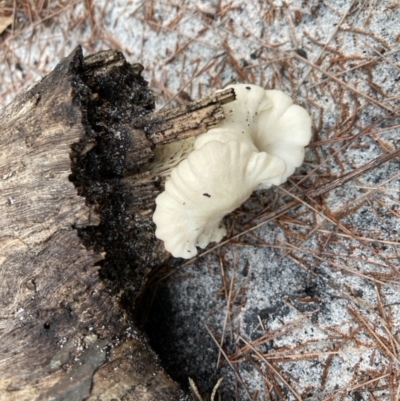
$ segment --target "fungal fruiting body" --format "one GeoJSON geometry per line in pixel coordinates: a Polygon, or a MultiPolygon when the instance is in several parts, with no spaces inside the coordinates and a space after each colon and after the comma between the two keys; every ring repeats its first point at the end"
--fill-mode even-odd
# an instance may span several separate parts
{"type": "MultiPolygon", "coordinates": [[[[304,159],[304,147],[309,144],[311,137],[311,119],[307,111],[298,105],[294,105],[292,98],[279,90],[265,90],[257,85],[239,84],[226,87],[235,89],[236,100],[223,106],[226,118],[216,127],[197,137],[194,144],[194,149],[200,149],[207,141],[217,140],[221,142],[226,142],[234,138],[252,143],[258,151],[264,151],[271,155],[279,157],[286,163],[286,169],[279,184],[273,183],[275,185],[279,185],[285,182],[289,176],[293,174],[294,170],[301,165],[304,159]]],[[[263,188],[269,188],[268,184],[264,184],[263,188]]]]}
{"type": "Polygon", "coordinates": [[[169,143],[156,147],[154,154],[154,160],[148,168],[155,174],[161,176],[169,176],[173,168],[177,167],[178,164],[187,157],[194,148],[195,137],[191,137],[186,139],[174,142],[169,143]]]}
{"type": "Polygon", "coordinates": [[[235,89],[236,100],[223,106],[226,118],[222,123],[196,138],[165,147],[159,151],[159,160],[153,164],[155,173],[170,174],[165,184],[165,191],[157,197],[153,220],[157,227],[155,236],[164,241],[165,248],[175,257],[190,258],[197,254],[196,246],[204,248],[211,242],[219,242],[227,232],[221,224],[223,217],[241,205],[255,189],[263,189],[284,183],[304,159],[304,148],[311,140],[311,120],[306,110],[294,104],[290,97],[277,90],[266,90],[254,85],[241,84],[229,86],[235,89]],[[181,156],[186,157],[179,162],[181,156]]]}
{"type": "Polygon", "coordinates": [[[234,140],[225,143],[210,141],[199,150],[194,151],[175,168],[171,172],[171,177],[166,182],[164,192],[156,198],[157,207],[153,219],[157,227],[156,236],[164,241],[165,248],[176,257],[189,258],[197,254],[196,246],[203,248],[211,242],[219,242],[226,233],[225,228],[221,226],[222,218],[228,213],[240,206],[251,194],[256,187],[264,182],[281,176],[285,171],[286,167],[284,162],[280,159],[263,152],[257,152],[250,144],[234,140]]]}

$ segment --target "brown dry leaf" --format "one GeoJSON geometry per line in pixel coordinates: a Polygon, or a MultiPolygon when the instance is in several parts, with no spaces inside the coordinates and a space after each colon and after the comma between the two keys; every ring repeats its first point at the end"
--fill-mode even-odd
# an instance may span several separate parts
{"type": "Polygon", "coordinates": [[[13,23],[13,15],[9,15],[11,16],[0,16],[0,34],[2,34],[7,28],[9,26],[13,23]]]}

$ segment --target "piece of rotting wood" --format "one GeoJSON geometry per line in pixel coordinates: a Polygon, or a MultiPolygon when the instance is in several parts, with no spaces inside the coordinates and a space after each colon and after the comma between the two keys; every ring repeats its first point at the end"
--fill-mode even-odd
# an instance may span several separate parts
{"type": "Polygon", "coordinates": [[[165,109],[139,118],[134,121],[133,126],[144,130],[149,140],[154,144],[167,143],[184,139],[191,136],[199,134],[206,131],[225,118],[223,110],[220,106],[236,99],[234,89],[230,88],[194,102],[171,109],[165,109]]]}
{"type": "Polygon", "coordinates": [[[134,324],[134,304],[151,268],[168,258],[154,235],[154,226],[151,220],[151,208],[160,190],[160,180],[146,172],[125,178],[127,170],[138,169],[151,160],[156,143],[184,138],[204,131],[223,118],[222,103],[234,99],[234,93],[222,92],[209,98],[170,110],[154,111],[154,96],[141,75],[143,67],[139,64],[128,64],[120,52],[106,51],[84,58],[79,46],[48,75],[16,97],[14,101],[0,112],[0,360],[0,400],[8,401],[59,400],[177,400],[183,396],[179,388],[158,365],[156,357],[134,324]]]}

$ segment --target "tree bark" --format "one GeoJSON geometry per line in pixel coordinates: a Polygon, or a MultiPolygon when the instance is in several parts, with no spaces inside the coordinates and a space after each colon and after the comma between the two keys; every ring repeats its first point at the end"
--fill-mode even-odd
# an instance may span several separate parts
{"type": "Polygon", "coordinates": [[[224,117],[221,104],[234,98],[232,93],[212,97],[202,103],[196,102],[167,114],[154,112],[154,96],[141,76],[141,64],[128,64],[119,52],[108,51],[84,58],[79,46],[71,55],[60,62],[53,72],[21,94],[1,112],[0,161],[0,400],[181,400],[184,394],[159,366],[156,357],[133,322],[135,314],[134,305],[150,269],[168,257],[155,237],[151,214],[155,197],[160,191],[160,180],[147,173],[125,178],[126,172],[138,170],[153,157],[153,145],[202,132],[224,117]],[[196,123],[187,123],[191,115],[197,118],[196,123]]]}

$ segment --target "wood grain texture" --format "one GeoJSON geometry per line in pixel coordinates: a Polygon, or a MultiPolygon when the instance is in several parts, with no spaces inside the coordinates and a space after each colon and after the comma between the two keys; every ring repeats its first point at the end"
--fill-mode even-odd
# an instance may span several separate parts
{"type": "Polygon", "coordinates": [[[203,133],[217,124],[225,118],[222,105],[231,102],[235,100],[235,91],[231,88],[213,94],[208,97],[179,106],[172,109],[163,109],[148,115],[142,116],[134,120],[133,127],[142,129],[153,144],[167,143],[180,140],[203,133]]]}
{"type": "Polygon", "coordinates": [[[119,301],[100,278],[98,263],[104,260],[104,252],[85,249],[75,227],[94,226],[101,220],[94,210],[78,192],[74,184],[70,181],[72,146],[81,142],[90,143],[93,139],[88,136],[87,104],[82,101],[91,94],[81,79],[85,65],[80,48],[58,65],[54,71],[32,87],[18,96],[0,115],[1,128],[0,143],[0,278],[0,400],[85,400],[93,392],[90,399],[109,400],[120,397],[131,400],[168,400],[180,398],[180,390],[157,365],[157,360],[142,337],[128,321],[119,301]],[[129,367],[120,374],[107,370],[113,363],[129,367]],[[97,388],[108,388],[106,393],[97,388]],[[142,370],[131,367],[142,366],[142,370]],[[141,373],[151,371],[152,375],[141,373]]]}

